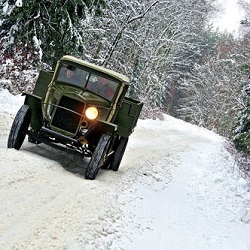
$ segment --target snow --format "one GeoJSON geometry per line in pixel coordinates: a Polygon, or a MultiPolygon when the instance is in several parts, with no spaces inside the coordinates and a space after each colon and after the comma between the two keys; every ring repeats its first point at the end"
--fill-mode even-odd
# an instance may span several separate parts
{"type": "Polygon", "coordinates": [[[118,172],[100,170],[95,181],[84,180],[83,172],[87,163],[85,159],[66,154],[42,144],[34,145],[26,141],[19,151],[6,148],[8,133],[15,114],[23,102],[24,96],[14,96],[1,89],[0,94],[0,160],[0,201],[0,249],[130,249],[157,249],[161,250],[170,249],[242,249],[250,249],[250,191],[249,181],[245,180],[236,165],[234,157],[228,152],[226,140],[212,132],[166,115],[164,120],[139,120],[137,128],[130,138],[128,146],[120,168],[118,172]]]}
{"type": "Polygon", "coordinates": [[[33,36],[33,39],[34,45],[38,51],[40,61],[42,58],[43,53],[40,44],[41,46],[41,40],[36,37],[38,36],[33,36]]]}
{"type": "Polygon", "coordinates": [[[3,15],[7,15],[7,13],[9,6],[8,1],[6,1],[3,6],[3,15]]]}
{"type": "Polygon", "coordinates": [[[23,5],[23,4],[22,0],[17,0],[15,4],[17,7],[22,7],[23,5]]]}

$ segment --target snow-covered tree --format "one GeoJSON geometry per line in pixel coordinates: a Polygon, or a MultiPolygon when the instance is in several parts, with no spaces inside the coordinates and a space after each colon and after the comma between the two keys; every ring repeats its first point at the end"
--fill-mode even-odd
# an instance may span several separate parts
{"type": "Polygon", "coordinates": [[[230,35],[225,34],[221,36],[220,41],[217,41],[217,45],[213,54],[206,58],[202,65],[198,65],[182,83],[182,90],[186,97],[182,99],[181,106],[179,110],[180,116],[184,119],[198,125],[211,129],[220,134],[229,137],[234,126],[235,126],[239,112],[242,107],[241,88],[246,84],[246,75],[242,70],[242,66],[248,61],[249,47],[248,43],[245,41],[240,41],[236,40],[230,35]]]}
{"type": "Polygon", "coordinates": [[[186,94],[182,101],[182,105],[179,111],[182,118],[193,123],[210,129],[224,136],[229,136],[232,128],[236,121],[237,114],[239,107],[238,99],[240,92],[240,85],[242,81],[242,77],[241,72],[236,69],[233,61],[229,60],[218,61],[214,58],[212,58],[205,64],[197,67],[189,78],[183,82],[182,87],[186,94]]]}
{"type": "Polygon", "coordinates": [[[205,47],[202,41],[201,31],[204,27],[206,16],[210,7],[208,1],[192,1],[182,0],[177,2],[172,0],[160,1],[147,0],[139,1],[133,1],[125,0],[121,1],[113,0],[109,0],[107,6],[103,15],[94,19],[89,19],[89,26],[85,30],[87,52],[83,55],[90,60],[113,69],[117,70],[130,76],[132,83],[130,94],[141,99],[145,102],[150,104],[150,108],[155,107],[165,107],[168,93],[178,84],[178,79],[182,77],[184,71],[189,71],[200,57],[205,47]]]}
{"type": "Polygon", "coordinates": [[[131,86],[130,95],[139,98],[146,103],[149,109],[156,108],[163,108],[171,113],[174,108],[173,101],[175,101],[175,107],[179,102],[179,94],[177,90],[182,78],[200,61],[207,46],[204,41],[202,31],[204,30],[207,16],[211,8],[212,1],[182,0],[178,1],[172,0],[137,0],[133,1],[127,0],[93,0],[87,1],[75,0],[61,1],[39,0],[35,2],[30,0],[17,1],[3,0],[0,12],[1,40],[2,47],[8,52],[12,43],[14,47],[17,41],[21,41],[22,46],[26,48],[34,48],[37,57],[51,66],[64,54],[71,54],[118,71],[127,75],[131,78],[131,86]]]}
{"type": "Polygon", "coordinates": [[[250,79],[249,81],[250,75],[250,64],[249,60],[250,46],[250,5],[247,1],[241,0],[239,2],[243,8],[245,12],[245,19],[241,21],[241,35],[243,36],[242,40],[244,41],[244,45],[242,48],[241,54],[245,55],[246,59],[244,63],[242,63],[241,68],[242,72],[247,75],[247,79],[245,83],[242,88],[242,95],[239,97],[242,102],[241,108],[238,116],[238,120],[232,134],[233,140],[237,149],[242,152],[244,152],[247,156],[243,162],[245,166],[249,166],[250,144],[250,79]],[[248,158],[248,163],[247,161],[248,158]]]}
{"type": "Polygon", "coordinates": [[[242,94],[238,97],[241,102],[240,112],[238,112],[238,120],[236,124],[232,133],[232,137],[236,147],[240,151],[246,153],[245,159],[243,159],[243,164],[249,167],[250,144],[250,79],[249,81],[250,75],[250,63],[249,59],[250,47],[250,5],[248,1],[243,0],[239,0],[239,3],[244,11],[245,15],[244,19],[241,22],[241,44],[242,44],[240,53],[243,58],[243,55],[245,59],[241,64],[240,68],[243,74],[247,76],[246,80],[242,87],[242,94]]]}
{"type": "Polygon", "coordinates": [[[249,108],[250,104],[250,83],[248,80],[248,84],[244,86],[243,93],[244,97],[243,102],[244,100],[243,107],[241,110],[238,122],[232,134],[233,136],[233,140],[238,150],[248,154],[249,156],[250,152],[250,112],[249,108]]]}
{"type": "Polygon", "coordinates": [[[104,0],[83,1],[79,0],[70,0],[66,1],[54,0],[39,0],[35,1],[29,0],[18,0],[14,1],[8,0],[3,0],[1,4],[0,15],[0,27],[1,43],[5,53],[11,52],[11,47],[21,41],[24,47],[28,47],[36,50],[38,59],[52,66],[63,54],[73,54],[84,50],[83,30],[81,28],[80,23],[88,17],[89,13],[94,13],[90,15],[100,15],[101,9],[105,4],[104,0]]]}

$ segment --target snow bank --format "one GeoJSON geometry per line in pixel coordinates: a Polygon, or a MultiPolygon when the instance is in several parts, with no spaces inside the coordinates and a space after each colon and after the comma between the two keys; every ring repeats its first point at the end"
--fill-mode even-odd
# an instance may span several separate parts
{"type": "Polygon", "coordinates": [[[12,123],[13,119],[15,116],[15,115],[24,102],[24,97],[20,95],[15,96],[9,93],[8,90],[1,90],[0,93],[0,104],[1,108],[0,117],[0,135],[4,135],[8,133],[12,123]]]}

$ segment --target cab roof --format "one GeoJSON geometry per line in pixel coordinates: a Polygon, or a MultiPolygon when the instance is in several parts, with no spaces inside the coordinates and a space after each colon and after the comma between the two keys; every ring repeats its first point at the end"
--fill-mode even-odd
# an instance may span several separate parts
{"type": "Polygon", "coordinates": [[[111,76],[127,84],[129,84],[129,78],[126,76],[122,74],[116,72],[112,70],[104,68],[104,67],[96,65],[92,63],[90,63],[86,61],[79,59],[73,56],[66,55],[61,58],[61,61],[66,61],[71,62],[82,65],[84,66],[95,70],[106,74],[111,76]]]}

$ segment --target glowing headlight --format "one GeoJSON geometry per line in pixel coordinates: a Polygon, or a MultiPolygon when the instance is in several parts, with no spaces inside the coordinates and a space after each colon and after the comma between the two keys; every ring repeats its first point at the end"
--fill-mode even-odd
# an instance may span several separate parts
{"type": "Polygon", "coordinates": [[[91,120],[92,120],[96,119],[98,115],[98,111],[96,107],[88,107],[85,112],[86,117],[91,120]]]}

